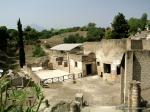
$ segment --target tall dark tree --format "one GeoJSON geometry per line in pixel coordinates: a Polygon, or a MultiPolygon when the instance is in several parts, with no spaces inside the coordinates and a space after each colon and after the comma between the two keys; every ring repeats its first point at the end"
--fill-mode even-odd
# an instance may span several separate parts
{"type": "Polygon", "coordinates": [[[126,19],[125,20],[125,16],[121,13],[120,13],[116,16],[115,16],[112,24],[113,32],[112,30],[113,35],[112,33],[113,37],[113,38],[117,39],[124,38],[128,38],[129,34],[128,30],[129,32],[129,26],[126,19]]]}
{"type": "Polygon", "coordinates": [[[25,56],[24,47],[23,36],[22,25],[20,19],[20,17],[17,24],[18,26],[18,32],[19,42],[18,40],[19,48],[19,58],[20,62],[20,66],[22,69],[25,64],[25,56]]]}
{"type": "Polygon", "coordinates": [[[32,28],[29,26],[27,26],[24,30],[24,34],[26,42],[27,41],[33,41],[38,39],[39,38],[39,34],[38,31],[37,31],[33,28],[32,28]]]}
{"type": "Polygon", "coordinates": [[[7,40],[9,37],[7,30],[8,29],[4,26],[1,26],[0,29],[0,50],[5,51],[3,52],[7,52],[7,40]]]}

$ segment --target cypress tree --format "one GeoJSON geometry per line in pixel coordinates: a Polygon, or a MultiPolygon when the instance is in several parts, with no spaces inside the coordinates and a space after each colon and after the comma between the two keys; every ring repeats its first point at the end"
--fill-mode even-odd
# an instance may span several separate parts
{"type": "Polygon", "coordinates": [[[25,56],[24,47],[23,36],[22,25],[20,19],[20,17],[17,24],[18,26],[18,35],[19,39],[18,43],[19,49],[19,58],[20,66],[22,69],[25,64],[25,56]]]}

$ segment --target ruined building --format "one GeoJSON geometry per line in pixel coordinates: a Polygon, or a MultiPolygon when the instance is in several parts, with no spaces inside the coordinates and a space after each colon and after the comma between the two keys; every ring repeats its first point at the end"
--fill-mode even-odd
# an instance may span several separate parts
{"type": "Polygon", "coordinates": [[[141,40],[121,39],[112,39],[110,40],[103,40],[100,42],[90,42],[84,43],[84,54],[86,54],[91,53],[89,52],[95,53],[96,57],[97,71],[98,75],[104,79],[105,80],[111,81],[118,80],[119,78],[121,85],[121,103],[127,103],[128,99],[129,83],[133,80],[135,80],[141,82],[141,95],[143,100],[147,100],[150,101],[150,96],[147,94],[150,93],[150,82],[149,84],[150,76],[150,40],[141,40]]]}
{"type": "Polygon", "coordinates": [[[121,101],[122,104],[126,104],[128,100],[129,83],[133,80],[135,80],[141,82],[141,93],[142,99],[150,101],[150,95],[147,93],[150,93],[150,82],[149,84],[150,76],[150,40],[144,39],[135,40],[131,39],[112,39],[106,40],[104,39],[99,42],[86,42],[82,44],[62,44],[62,45],[51,48],[53,53],[52,54],[50,61],[53,66],[54,69],[61,69],[75,74],[78,73],[82,73],[84,77],[85,76],[97,74],[104,80],[111,81],[120,81],[121,101]],[[67,51],[66,48],[71,48],[67,51]],[[65,47],[68,46],[70,47],[65,47]]]}

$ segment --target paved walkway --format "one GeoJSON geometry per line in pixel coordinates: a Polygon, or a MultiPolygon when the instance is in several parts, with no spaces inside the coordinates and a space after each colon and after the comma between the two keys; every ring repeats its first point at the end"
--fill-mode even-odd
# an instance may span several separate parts
{"type": "Polygon", "coordinates": [[[83,108],[82,112],[124,112],[121,110],[116,110],[115,106],[97,106],[93,107],[87,107],[83,108]]]}

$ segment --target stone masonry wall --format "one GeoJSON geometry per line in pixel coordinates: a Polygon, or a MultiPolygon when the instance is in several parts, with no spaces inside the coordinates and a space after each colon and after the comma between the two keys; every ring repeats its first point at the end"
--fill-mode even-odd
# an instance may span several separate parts
{"type": "Polygon", "coordinates": [[[149,73],[150,67],[150,51],[146,50],[137,50],[135,51],[128,51],[126,54],[125,70],[124,85],[125,83],[124,88],[124,92],[125,96],[124,99],[127,100],[128,96],[129,82],[132,80],[140,81],[141,83],[141,91],[142,97],[146,100],[150,101],[150,96],[146,93],[150,93],[150,82],[149,84],[150,78],[150,71],[149,73]]]}
{"type": "Polygon", "coordinates": [[[134,70],[133,75],[133,79],[140,81],[141,81],[141,85],[143,89],[145,88],[149,88],[150,86],[150,82],[149,84],[150,78],[150,51],[135,51],[134,54],[134,63],[133,72],[134,70]]]}

